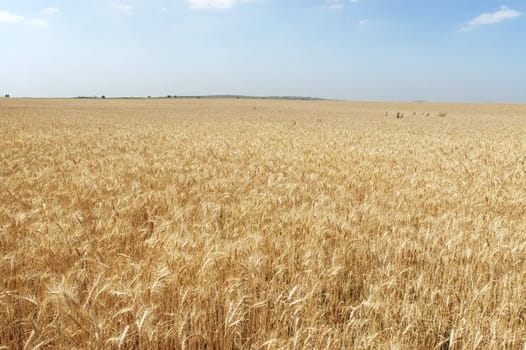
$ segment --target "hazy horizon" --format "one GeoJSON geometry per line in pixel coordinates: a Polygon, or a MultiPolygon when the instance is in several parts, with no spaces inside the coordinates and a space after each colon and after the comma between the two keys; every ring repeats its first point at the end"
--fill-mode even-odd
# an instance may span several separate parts
{"type": "Polygon", "coordinates": [[[44,0],[10,1],[0,0],[0,32],[4,46],[0,61],[0,94],[15,97],[60,97],[93,96],[120,97],[224,95],[313,97],[357,101],[494,102],[526,103],[526,46],[526,37],[525,2],[516,0],[475,2],[467,0],[427,3],[415,0],[160,0],[86,1],[44,0]]]}

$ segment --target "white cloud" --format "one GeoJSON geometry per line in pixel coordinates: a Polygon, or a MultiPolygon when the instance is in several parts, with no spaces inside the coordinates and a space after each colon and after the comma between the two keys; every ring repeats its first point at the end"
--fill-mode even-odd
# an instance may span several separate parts
{"type": "Polygon", "coordinates": [[[54,15],[59,13],[62,11],[58,8],[45,8],[42,12],[47,15],[54,15]]]}
{"type": "Polygon", "coordinates": [[[120,3],[107,3],[106,5],[107,7],[126,14],[130,14],[133,12],[134,8],[132,5],[120,3]]]}
{"type": "Polygon", "coordinates": [[[467,25],[462,27],[460,31],[468,31],[473,29],[476,27],[483,25],[496,24],[501,22],[507,20],[513,19],[521,16],[523,13],[509,8],[505,6],[501,6],[498,10],[492,13],[484,13],[476,17],[469,21],[467,25]]]}
{"type": "Polygon", "coordinates": [[[239,3],[250,2],[254,0],[187,0],[191,8],[196,9],[222,9],[231,8],[239,3]]]}
{"type": "Polygon", "coordinates": [[[24,17],[12,14],[10,12],[6,11],[0,11],[0,23],[15,23],[22,22],[24,19],[24,17]]]}

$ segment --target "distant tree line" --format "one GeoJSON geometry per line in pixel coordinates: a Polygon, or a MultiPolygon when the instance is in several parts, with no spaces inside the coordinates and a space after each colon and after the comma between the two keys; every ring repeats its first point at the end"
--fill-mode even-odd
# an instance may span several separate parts
{"type": "MultiPolygon", "coordinates": [[[[78,96],[75,98],[80,99],[97,99],[100,97],[96,96],[78,96]]],[[[106,98],[103,96],[101,96],[101,98],[106,98]]]]}
{"type": "MultiPolygon", "coordinates": [[[[80,99],[106,99],[106,96],[104,95],[99,96],[78,96],[75,98],[80,99]]],[[[164,98],[170,99],[174,98],[178,98],[178,96],[176,95],[166,95],[164,98]]],[[[153,98],[162,98],[164,97],[153,97],[150,95],[149,94],[146,98],[150,99],[153,98]]],[[[130,98],[130,99],[135,97],[119,97],[122,98],[126,99],[130,98]]],[[[6,98],[10,96],[8,95],[6,95],[6,98]]]]}

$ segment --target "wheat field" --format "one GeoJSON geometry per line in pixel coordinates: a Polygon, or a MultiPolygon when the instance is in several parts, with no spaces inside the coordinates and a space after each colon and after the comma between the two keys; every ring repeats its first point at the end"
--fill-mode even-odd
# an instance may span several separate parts
{"type": "Polygon", "coordinates": [[[0,104],[0,349],[523,349],[526,345],[526,105],[358,103],[330,101],[215,100],[43,100],[1,99],[0,104]]]}

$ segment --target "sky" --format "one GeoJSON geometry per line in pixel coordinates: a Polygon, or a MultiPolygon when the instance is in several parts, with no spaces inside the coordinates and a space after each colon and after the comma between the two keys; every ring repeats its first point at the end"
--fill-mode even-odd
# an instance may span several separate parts
{"type": "Polygon", "coordinates": [[[231,94],[265,96],[307,96],[366,101],[505,102],[526,103],[526,0],[519,0],[315,0],[0,0],[0,95],[10,94],[15,97],[144,96],[231,94]]]}

